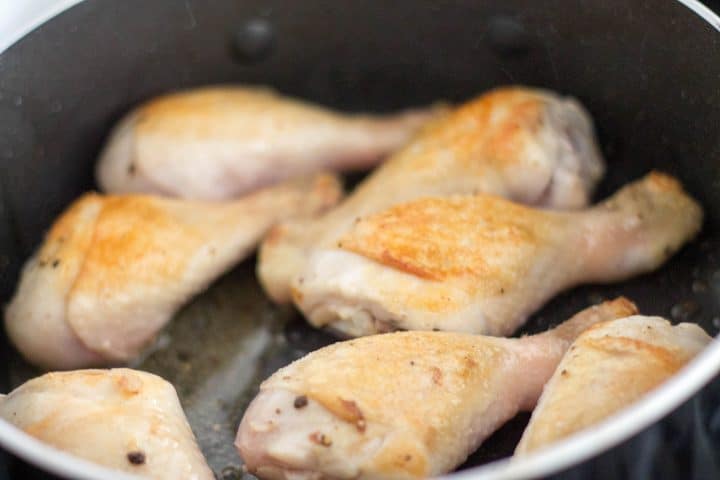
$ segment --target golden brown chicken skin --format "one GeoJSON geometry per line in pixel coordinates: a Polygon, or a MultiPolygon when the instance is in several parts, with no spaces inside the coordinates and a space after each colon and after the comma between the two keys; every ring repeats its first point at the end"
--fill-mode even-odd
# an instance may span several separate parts
{"type": "Polygon", "coordinates": [[[623,297],[585,310],[554,329],[539,335],[510,339],[445,332],[400,332],[373,336],[337,343],[312,353],[277,372],[261,385],[260,392],[246,411],[238,431],[236,445],[248,469],[262,479],[397,479],[422,478],[443,474],[455,468],[491,434],[519,411],[532,409],[566,349],[578,334],[595,323],[634,314],[635,306],[623,297]]]}
{"type": "Polygon", "coordinates": [[[320,218],[286,222],[274,228],[261,246],[258,265],[258,277],[269,296],[278,303],[288,303],[291,299],[291,283],[297,279],[313,249],[333,246],[350,229],[357,218],[381,211],[397,204],[428,196],[483,193],[493,194],[522,203],[560,209],[580,208],[587,205],[595,185],[604,173],[604,162],[597,146],[590,117],[577,101],[547,91],[518,87],[506,87],[494,90],[462,104],[450,114],[432,122],[405,147],[393,155],[355,190],[346,200],[320,218]]]}
{"type": "Polygon", "coordinates": [[[521,455],[538,450],[601,422],[636,402],[676,373],[697,354],[711,342],[712,338],[696,324],[684,323],[674,326],[661,317],[632,316],[596,325],[579,336],[566,354],[548,383],[516,450],[516,455],[521,455]]]}
{"type": "Polygon", "coordinates": [[[16,292],[5,313],[5,324],[10,340],[31,363],[50,369],[68,369],[128,362],[140,354],[181,306],[215,279],[251,253],[264,233],[276,222],[293,215],[313,214],[335,203],[342,193],[336,177],[323,175],[289,181],[234,201],[223,203],[181,200],[145,195],[104,195],[89,193],[77,200],[55,222],[38,251],[26,263],[16,292]]]}
{"type": "Polygon", "coordinates": [[[544,210],[521,205],[499,197],[482,194],[424,198],[401,204],[360,219],[332,246],[313,249],[304,268],[292,284],[294,302],[313,326],[330,328],[345,336],[359,336],[398,329],[415,330],[444,330],[506,336],[522,325],[530,315],[560,291],[584,283],[605,283],[618,281],[656,269],[700,230],[703,211],[675,179],[655,171],[623,188],[604,202],[584,210],[568,212],[544,210]]]}
{"type": "Polygon", "coordinates": [[[112,132],[98,162],[96,175],[102,190],[109,193],[150,193],[191,199],[224,200],[236,198],[249,192],[300,175],[308,175],[325,170],[354,170],[372,167],[405,143],[427,122],[444,114],[446,109],[441,105],[385,115],[355,115],[345,114],[283,96],[267,88],[231,86],[215,86],[168,94],[151,100],[128,114],[112,132]]]}

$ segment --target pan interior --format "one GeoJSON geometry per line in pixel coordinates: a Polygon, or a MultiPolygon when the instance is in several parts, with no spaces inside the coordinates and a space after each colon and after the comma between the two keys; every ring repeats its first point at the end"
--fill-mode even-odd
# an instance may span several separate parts
{"type": "MultiPolygon", "coordinates": [[[[278,0],[215,2],[160,0],[150,3],[86,1],[52,20],[0,56],[0,286],[5,303],[12,293],[20,267],[55,216],[80,193],[92,188],[92,164],[110,126],[135,103],[169,89],[220,82],[269,83],[286,93],[342,109],[380,111],[447,98],[456,102],[496,85],[515,83],[547,87],[578,96],[593,114],[609,165],[598,199],[654,168],[677,175],[704,206],[708,217],[702,234],[657,272],[618,285],[582,287],[558,296],[531,318],[518,335],[545,330],[588,305],[621,294],[633,299],[645,314],[656,314],[678,321],[696,321],[714,336],[720,327],[720,181],[717,127],[720,123],[720,59],[716,32],[678,3],[615,0],[571,7],[565,1],[452,1],[440,8],[431,0],[394,2],[390,5],[358,1],[289,2],[278,0]],[[253,50],[244,35],[261,23],[271,31],[265,47],[253,50]],[[108,38],[109,32],[125,32],[125,36],[108,38]]],[[[241,416],[261,381],[283,365],[335,340],[332,336],[308,327],[292,308],[274,306],[264,296],[255,278],[253,257],[218,280],[183,309],[144,359],[134,366],[160,375],[175,384],[192,427],[213,470],[223,478],[241,477],[240,462],[231,443],[241,416]]],[[[488,440],[463,468],[510,455],[529,416],[522,414],[488,440]]],[[[0,391],[5,391],[38,374],[19,357],[0,334],[0,391]]]]}

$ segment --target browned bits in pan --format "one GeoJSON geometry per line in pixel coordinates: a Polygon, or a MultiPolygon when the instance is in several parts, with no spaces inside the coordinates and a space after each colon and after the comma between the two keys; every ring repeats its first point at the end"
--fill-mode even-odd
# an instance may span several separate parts
{"type": "Polygon", "coordinates": [[[127,454],[127,458],[129,462],[130,463],[134,465],[141,465],[145,463],[146,461],[146,457],[143,451],[132,451],[127,454]]]}
{"type": "Polygon", "coordinates": [[[306,396],[305,395],[301,395],[296,397],[293,403],[294,407],[298,409],[304,408],[308,404],[308,400],[306,396]]]}
{"type": "Polygon", "coordinates": [[[315,432],[309,435],[309,439],[314,443],[321,446],[328,447],[332,445],[332,440],[324,434],[319,432],[315,432]]]}

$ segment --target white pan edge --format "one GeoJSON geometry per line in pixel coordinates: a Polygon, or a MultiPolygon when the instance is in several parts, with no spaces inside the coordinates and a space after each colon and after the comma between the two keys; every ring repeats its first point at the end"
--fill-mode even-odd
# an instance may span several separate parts
{"type": "Polygon", "coordinates": [[[0,54],[23,37],[47,21],[83,0],[5,0],[0,6],[0,54]]]}
{"type": "Polygon", "coordinates": [[[139,480],[141,477],[124,473],[101,466],[66,453],[39,441],[4,420],[0,419],[0,446],[30,463],[55,474],[64,477],[81,480],[139,480]]]}
{"type": "MultiPolygon", "coordinates": [[[[720,339],[716,339],[697,357],[674,377],[640,401],[597,426],[579,433],[548,448],[518,459],[506,459],[446,476],[447,480],[500,480],[527,479],[550,475],[595,456],[626,440],[664,417],[691,397],[720,372],[720,339]]],[[[137,477],[103,467],[65,453],[40,442],[0,418],[0,446],[21,458],[43,469],[65,477],[83,480],[133,480],[137,477]]],[[[83,0],[55,0],[51,3],[47,1],[33,12],[29,6],[11,27],[0,30],[0,54],[23,37],[47,21],[83,0]]],[[[720,18],[711,10],[697,0],[675,0],[691,10],[720,32],[720,18]]]]}

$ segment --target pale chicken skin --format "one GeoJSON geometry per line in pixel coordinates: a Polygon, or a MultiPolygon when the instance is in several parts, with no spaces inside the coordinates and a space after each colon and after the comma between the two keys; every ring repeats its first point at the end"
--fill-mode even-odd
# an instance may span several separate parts
{"type": "Polygon", "coordinates": [[[404,148],[392,156],[337,207],[320,218],[286,222],[274,228],[263,243],[259,255],[258,276],[268,295],[276,302],[285,303],[291,301],[290,284],[302,271],[311,248],[333,246],[358,218],[419,197],[456,194],[491,193],[522,203],[561,209],[582,207],[587,204],[594,187],[604,173],[604,162],[597,146],[590,116],[577,101],[547,91],[516,87],[508,87],[495,90],[467,102],[448,115],[430,124],[404,148]]]}
{"type": "Polygon", "coordinates": [[[580,335],[566,354],[545,388],[531,419],[516,450],[516,455],[523,455],[545,447],[601,422],[637,401],[671,377],[711,342],[712,338],[696,324],[684,323],[674,326],[661,317],[632,316],[597,325],[580,335]]]}
{"type": "Polygon", "coordinates": [[[275,222],[293,215],[314,214],[334,204],[342,193],[336,177],[324,175],[289,181],[229,203],[200,202],[143,195],[104,196],[94,193],[84,195],[70,206],[53,225],[40,248],[24,267],[18,288],[5,313],[5,325],[10,340],[31,363],[49,369],[67,369],[127,363],[141,353],[173,315],[190,297],[203,290],[215,279],[251,253],[262,236],[275,222]]]}
{"type": "Polygon", "coordinates": [[[261,385],[260,392],[246,411],[239,428],[235,444],[249,471],[263,479],[396,479],[423,478],[447,473],[463,462],[484,440],[519,411],[532,409],[564,352],[579,333],[595,323],[635,314],[637,309],[630,301],[621,298],[584,310],[553,330],[537,335],[514,339],[487,337],[447,332],[398,332],[337,343],[312,353],[277,372],[261,385]]]}
{"type": "Polygon", "coordinates": [[[156,375],[128,369],[112,369],[49,373],[29,381],[5,396],[0,395],[0,417],[41,441],[72,454],[103,466],[151,479],[211,480],[215,478],[199,449],[172,385],[156,375]]]}
{"type": "Polygon", "coordinates": [[[295,176],[311,174],[323,170],[353,170],[369,168],[400,147],[428,121],[444,114],[447,108],[442,105],[387,115],[354,115],[344,114],[282,96],[267,88],[220,86],[208,87],[165,95],[147,102],[128,114],[113,131],[99,159],[96,170],[97,180],[102,190],[111,193],[149,193],[186,198],[211,200],[230,199],[251,191],[295,176]]]}
{"type": "Polygon", "coordinates": [[[618,281],[656,269],[700,230],[703,211],[674,178],[654,172],[630,184],[602,203],[582,211],[563,212],[535,209],[489,195],[473,195],[426,198],[398,205],[382,212],[362,218],[332,247],[313,250],[304,269],[292,284],[294,302],[313,326],[330,328],[344,336],[359,336],[395,330],[443,330],[503,336],[513,333],[535,311],[560,291],[585,283],[606,283],[618,281]]]}

